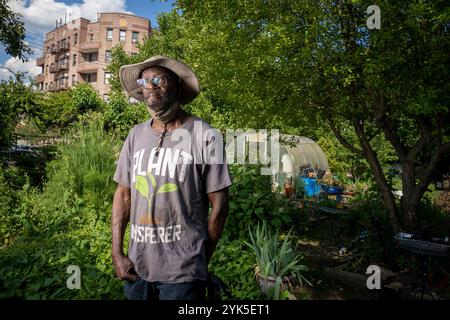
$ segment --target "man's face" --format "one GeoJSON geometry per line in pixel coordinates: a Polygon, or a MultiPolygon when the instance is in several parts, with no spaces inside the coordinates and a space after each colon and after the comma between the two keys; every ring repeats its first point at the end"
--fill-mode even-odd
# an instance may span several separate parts
{"type": "Polygon", "coordinates": [[[157,85],[150,81],[143,89],[143,94],[146,102],[148,106],[151,110],[158,111],[167,108],[171,105],[177,100],[178,96],[178,92],[177,83],[175,78],[173,74],[168,69],[161,67],[151,67],[143,71],[142,78],[146,78],[151,79],[155,77],[159,77],[168,82],[163,85],[157,85]]]}

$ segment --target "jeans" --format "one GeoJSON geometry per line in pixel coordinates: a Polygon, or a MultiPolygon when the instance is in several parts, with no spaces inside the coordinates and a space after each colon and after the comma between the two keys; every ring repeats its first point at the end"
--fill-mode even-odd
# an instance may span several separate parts
{"type": "Polygon", "coordinates": [[[125,280],[124,287],[126,296],[130,300],[148,300],[152,301],[165,300],[182,300],[201,301],[205,301],[206,286],[206,282],[200,281],[175,283],[153,282],[148,282],[139,277],[138,277],[136,281],[125,280]]]}

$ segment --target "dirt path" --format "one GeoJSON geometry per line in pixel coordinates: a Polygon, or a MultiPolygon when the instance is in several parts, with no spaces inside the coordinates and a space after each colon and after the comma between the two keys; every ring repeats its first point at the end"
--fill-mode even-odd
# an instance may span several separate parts
{"type": "Polygon", "coordinates": [[[344,237],[330,227],[331,220],[327,219],[321,219],[310,223],[303,236],[301,236],[298,244],[298,248],[304,255],[304,263],[309,266],[308,279],[314,286],[304,288],[296,292],[296,296],[302,297],[305,293],[310,299],[317,300],[340,300],[355,299],[360,300],[377,299],[377,295],[366,289],[365,290],[339,284],[330,279],[325,275],[324,270],[327,267],[332,267],[338,264],[345,259],[349,259],[347,254],[339,255],[339,249],[351,240],[344,237]]]}

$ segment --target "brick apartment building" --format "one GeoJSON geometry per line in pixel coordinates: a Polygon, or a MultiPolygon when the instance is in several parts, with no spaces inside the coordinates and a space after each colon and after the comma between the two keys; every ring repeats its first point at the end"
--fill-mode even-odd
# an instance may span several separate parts
{"type": "Polygon", "coordinates": [[[126,53],[133,54],[139,52],[135,45],[151,34],[151,25],[148,19],[124,13],[100,13],[97,20],[91,21],[84,18],[73,20],[64,24],[60,23],[54,30],[46,33],[43,48],[44,56],[37,59],[36,65],[42,67],[42,73],[35,78],[38,90],[51,91],[63,90],[73,86],[77,83],[90,82],[101,96],[107,101],[110,88],[108,82],[110,75],[105,69],[111,58],[111,49],[121,42],[126,53]]]}

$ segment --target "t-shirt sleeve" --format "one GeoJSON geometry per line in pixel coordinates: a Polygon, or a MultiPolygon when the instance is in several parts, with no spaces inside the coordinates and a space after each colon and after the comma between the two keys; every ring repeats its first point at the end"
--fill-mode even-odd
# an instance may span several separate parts
{"type": "MultiPolygon", "coordinates": [[[[210,164],[206,164],[205,173],[205,177],[204,177],[206,188],[206,193],[214,192],[230,186],[232,185],[232,180],[229,169],[226,159],[226,155],[224,145],[222,148],[222,154],[217,156],[210,164]]],[[[208,149],[212,147],[212,149],[214,144],[209,144],[208,149]]]]}
{"type": "Polygon", "coordinates": [[[229,170],[228,166],[225,162],[225,164],[215,164],[207,165],[206,176],[206,193],[209,193],[217,191],[232,185],[232,181],[229,170]]]}
{"type": "Polygon", "coordinates": [[[116,170],[113,179],[116,182],[130,189],[131,181],[131,171],[132,165],[131,148],[130,139],[131,133],[130,133],[124,143],[121,150],[119,158],[117,162],[116,170]]]}

